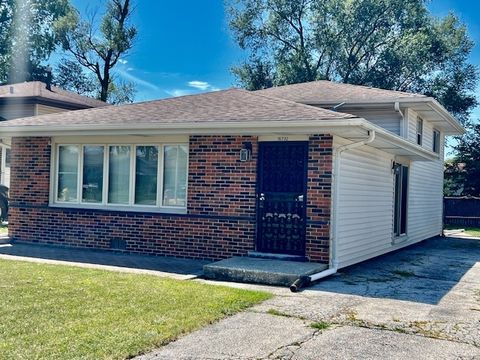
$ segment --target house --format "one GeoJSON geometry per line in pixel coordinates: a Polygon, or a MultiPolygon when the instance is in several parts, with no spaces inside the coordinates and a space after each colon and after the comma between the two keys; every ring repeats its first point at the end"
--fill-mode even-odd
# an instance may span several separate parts
{"type": "Polygon", "coordinates": [[[120,106],[112,106],[19,119],[0,123],[0,133],[12,141],[12,179],[9,233],[13,241],[90,248],[98,248],[168,256],[215,259],[246,255],[250,252],[280,254],[340,268],[442,234],[442,193],[444,136],[463,133],[463,127],[434,99],[421,95],[320,81],[253,92],[234,89],[120,106]]]}
{"type": "MultiPolygon", "coordinates": [[[[106,106],[106,103],[89,97],[79,95],[75,93],[38,81],[34,81],[0,86],[0,121],[67,111],[106,106]]],[[[0,183],[9,187],[10,185],[10,143],[4,138],[0,144],[1,151],[0,152],[0,183]]]]}

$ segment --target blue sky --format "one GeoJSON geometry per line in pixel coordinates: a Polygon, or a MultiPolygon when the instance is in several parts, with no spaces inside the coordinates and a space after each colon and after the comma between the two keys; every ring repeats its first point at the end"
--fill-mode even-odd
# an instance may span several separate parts
{"type": "MultiPolygon", "coordinates": [[[[137,85],[136,101],[168,97],[231,87],[235,85],[235,79],[230,73],[230,67],[245,58],[243,52],[237,47],[228,30],[223,0],[134,0],[136,8],[133,21],[138,26],[139,34],[134,48],[118,67],[118,74],[126,80],[134,81],[137,85]]],[[[471,56],[472,63],[480,65],[480,21],[478,17],[480,10],[480,4],[474,1],[454,0],[431,0],[429,7],[435,16],[446,16],[450,10],[456,13],[467,26],[470,35],[477,44],[471,56]]],[[[101,13],[100,0],[73,0],[74,5],[81,11],[98,9],[101,13]]],[[[475,113],[475,117],[480,117],[480,108],[475,113]]]]}

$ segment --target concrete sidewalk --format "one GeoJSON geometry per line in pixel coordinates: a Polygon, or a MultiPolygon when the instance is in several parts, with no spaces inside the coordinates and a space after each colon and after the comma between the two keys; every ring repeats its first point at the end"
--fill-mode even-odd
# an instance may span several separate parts
{"type": "Polygon", "coordinates": [[[137,360],[166,359],[309,359],[480,359],[480,239],[436,238],[397,252],[342,270],[340,274],[327,279],[300,293],[290,293],[284,288],[271,288],[253,285],[227,284],[231,286],[258,289],[271,289],[275,297],[245,312],[226,319],[188,335],[154,352],[138,357],[137,360]]]}
{"type": "Polygon", "coordinates": [[[58,264],[125,272],[149,274],[168,277],[180,280],[185,280],[195,278],[203,274],[203,266],[210,261],[185,259],[168,257],[135,255],[109,251],[55,247],[42,245],[13,243],[0,245],[0,259],[18,260],[54,264],[58,264]]]}

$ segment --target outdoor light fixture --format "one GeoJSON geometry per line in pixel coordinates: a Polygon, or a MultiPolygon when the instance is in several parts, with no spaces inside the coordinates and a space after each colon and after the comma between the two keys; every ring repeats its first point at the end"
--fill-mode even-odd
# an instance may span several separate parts
{"type": "Polygon", "coordinates": [[[398,163],[394,162],[393,161],[392,168],[392,173],[394,174],[398,174],[402,165],[398,163]]]}
{"type": "Polygon", "coordinates": [[[240,151],[240,160],[241,162],[245,162],[250,160],[252,155],[252,146],[251,142],[245,142],[243,143],[243,147],[240,151]]]}

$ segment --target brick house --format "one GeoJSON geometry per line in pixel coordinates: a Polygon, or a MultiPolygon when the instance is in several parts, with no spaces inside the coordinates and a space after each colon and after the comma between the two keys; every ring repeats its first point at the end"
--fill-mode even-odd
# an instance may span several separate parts
{"type": "MultiPolygon", "coordinates": [[[[107,106],[105,102],[81,95],[38,81],[1,85],[0,88],[0,121],[33,116],[98,107],[107,106]]],[[[0,142],[0,183],[10,188],[10,143],[8,138],[0,142]]]]}
{"type": "Polygon", "coordinates": [[[444,135],[461,133],[463,129],[451,115],[433,99],[420,95],[319,81],[254,92],[235,89],[127,105],[106,107],[20,119],[0,123],[0,133],[12,143],[12,180],[9,234],[13,241],[90,248],[98,248],[168,256],[213,259],[247,255],[251,251],[272,254],[281,254],[342,267],[409,245],[441,233],[443,140],[444,135]]]}

